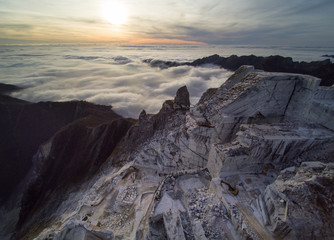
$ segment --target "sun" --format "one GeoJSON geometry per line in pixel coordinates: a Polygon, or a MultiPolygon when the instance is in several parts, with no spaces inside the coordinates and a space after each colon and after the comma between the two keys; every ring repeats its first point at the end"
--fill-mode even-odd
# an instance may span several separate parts
{"type": "Polygon", "coordinates": [[[128,13],[126,7],[121,3],[116,1],[112,1],[107,3],[104,5],[103,13],[103,17],[110,23],[114,25],[120,25],[125,24],[128,16],[128,13]]]}

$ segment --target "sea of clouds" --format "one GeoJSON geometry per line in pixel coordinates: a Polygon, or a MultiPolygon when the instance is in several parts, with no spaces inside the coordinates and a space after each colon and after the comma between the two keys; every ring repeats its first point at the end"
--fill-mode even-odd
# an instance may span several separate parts
{"type": "Polygon", "coordinates": [[[116,112],[126,117],[137,118],[141,110],[145,109],[148,113],[156,113],[161,107],[163,102],[168,99],[173,99],[178,88],[184,85],[188,87],[192,104],[196,104],[203,92],[212,87],[219,87],[232,73],[212,65],[197,67],[183,66],[165,69],[153,68],[142,60],[148,59],[184,62],[215,54],[227,57],[233,54],[239,55],[247,55],[254,54],[258,56],[280,55],[293,57],[294,61],[308,61],[323,60],[322,54],[331,53],[334,48],[312,47],[273,47],[239,46],[206,45],[200,46],[179,45],[159,46],[132,46],[93,45],[87,46],[55,45],[51,46],[0,46],[0,82],[18,85],[24,89],[11,95],[15,97],[33,102],[44,101],[58,101],[85,100],[104,105],[111,105],[116,112]]]}
{"type": "MultiPolygon", "coordinates": [[[[165,69],[153,68],[148,64],[142,61],[147,58],[159,57],[149,52],[128,50],[117,51],[105,48],[79,48],[49,47],[31,48],[23,47],[21,48],[10,48],[6,51],[2,49],[0,67],[2,71],[0,82],[14,84],[20,86],[23,90],[13,93],[12,96],[33,102],[46,101],[58,101],[85,100],[98,104],[111,105],[115,111],[123,116],[137,118],[143,108],[149,113],[156,113],[161,107],[164,101],[168,99],[173,99],[178,88],[185,85],[189,89],[192,104],[196,104],[203,92],[212,87],[219,87],[232,73],[211,65],[200,67],[183,66],[165,69]]],[[[181,51],[169,56],[169,60],[191,60],[183,55],[181,51]]]]}

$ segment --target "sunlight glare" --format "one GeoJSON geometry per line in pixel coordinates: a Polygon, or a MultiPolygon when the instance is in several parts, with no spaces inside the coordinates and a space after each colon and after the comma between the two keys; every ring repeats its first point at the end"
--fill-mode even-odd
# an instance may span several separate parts
{"type": "Polygon", "coordinates": [[[125,24],[128,16],[127,10],[125,6],[121,3],[118,1],[111,1],[107,3],[106,3],[104,7],[103,14],[104,18],[110,23],[114,25],[120,25],[125,24]]]}

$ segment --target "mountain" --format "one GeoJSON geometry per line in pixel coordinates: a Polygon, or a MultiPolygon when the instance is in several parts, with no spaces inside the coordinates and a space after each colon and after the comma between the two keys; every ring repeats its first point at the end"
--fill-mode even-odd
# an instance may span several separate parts
{"type": "Polygon", "coordinates": [[[179,88],[174,99],[165,101],[158,114],[147,114],[144,109],[137,120],[118,118],[112,121],[96,124],[80,119],[68,124],[40,145],[33,159],[30,181],[17,205],[1,209],[0,229],[13,239],[321,239],[332,239],[334,235],[333,227],[334,205],[334,124],[334,87],[319,87],[320,79],[311,76],[287,73],[276,73],[260,71],[251,66],[241,66],[220,88],[208,89],[194,107],[190,105],[187,86],[179,88]],[[15,230],[9,227],[15,225],[15,230]]]}
{"type": "Polygon", "coordinates": [[[332,86],[334,83],[333,74],[334,76],[334,64],[328,59],[322,61],[302,62],[297,62],[293,61],[291,57],[284,57],[277,55],[275,56],[261,57],[253,55],[245,56],[240,56],[232,55],[228,57],[222,57],[216,54],[211,56],[198,59],[192,62],[187,62],[183,63],[168,61],[155,60],[149,59],[143,61],[149,64],[153,67],[158,67],[163,68],[174,67],[183,65],[196,66],[200,66],[206,64],[213,64],[229,70],[233,71],[237,70],[240,66],[245,65],[253,65],[256,69],[260,69],[265,71],[274,72],[278,72],[295,73],[312,75],[321,79],[320,85],[325,86],[332,86]]]}

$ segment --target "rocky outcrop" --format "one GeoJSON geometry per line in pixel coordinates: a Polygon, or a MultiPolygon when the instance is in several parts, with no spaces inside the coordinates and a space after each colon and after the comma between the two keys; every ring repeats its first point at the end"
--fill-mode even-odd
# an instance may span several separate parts
{"type": "MultiPolygon", "coordinates": [[[[164,102],[161,109],[158,113],[154,115],[147,114],[144,109],[140,114],[138,123],[131,128],[128,133],[124,142],[125,142],[126,151],[130,153],[135,152],[137,147],[147,142],[158,132],[164,131],[169,129],[173,126],[174,128],[180,124],[185,122],[185,114],[190,106],[189,93],[186,86],[184,86],[177,90],[176,96],[174,100],[168,100],[164,102]]],[[[131,160],[134,156],[130,156],[131,160]]]]}
{"type": "Polygon", "coordinates": [[[149,63],[152,67],[159,67],[163,69],[170,67],[174,67],[183,65],[198,66],[206,64],[213,64],[229,70],[236,71],[241,65],[253,65],[257,69],[259,69],[270,72],[280,72],[293,73],[306,74],[314,76],[322,79],[320,85],[326,86],[330,86],[334,84],[334,64],[329,59],[321,61],[305,62],[295,62],[289,57],[276,56],[260,57],[254,55],[244,56],[240,56],[232,55],[228,57],[222,57],[216,54],[211,56],[196,60],[192,62],[181,63],[175,62],[155,60],[150,59],[143,62],[149,63]]]}
{"type": "MultiPolygon", "coordinates": [[[[67,189],[68,195],[57,202],[43,219],[44,225],[33,219],[28,232],[18,231],[25,239],[69,239],[75,237],[79,239],[225,239],[293,239],[297,236],[302,239],[332,239],[333,214],[326,215],[326,210],[332,213],[333,195],[334,129],[332,123],[334,105],[332,88],[319,87],[320,79],[310,76],[286,73],[270,73],[257,70],[250,66],[242,66],[218,89],[209,89],[195,106],[189,106],[188,92],[185,87],[179,89],[174,100],[166,100],[158,114],[152,115],[142,111],[137,122],[131,127],[99,173],[80,184],[80,191],[75,183],[67,189]],[[300,203],[300,199],[305,199],[305,203],[300,203]]],[[[94,154],[89,149],[95,144],[80,142],[86,148],[84,152],[94,159],[94,154]]],[[[50,156],[49,151],[40,149],[41,156],[50,156]]],[[[25,209],[34,209],[28,205],[25,209]]]]}
{"type": "Polygon", "coordinates": [[[174,109],[183,109],[188,110],[190,107],[189,93],[186,86],[183,86],[177,90],[176,95],[174,101],[174,109]]]}
{"type": "Polygon", "coordinates": [[[324,162],[332,161],[334,154],[333,148],[334,146],[333,137],[333,132],[323,128],[318,128],[311,125],[287,123],[281,124],[244,124],[240,125],[240,130],[237,132],[236,137],[232,143],[217,143],[212,146],[209,159],[209,170],[216,176],[221,176],[235,172],[244,173],[250,172],[255,173],[265,173],[269,170],[276,172],[290,166],[298,166],[304,161],[311,161],[318,159],[324,162]]]}

